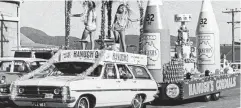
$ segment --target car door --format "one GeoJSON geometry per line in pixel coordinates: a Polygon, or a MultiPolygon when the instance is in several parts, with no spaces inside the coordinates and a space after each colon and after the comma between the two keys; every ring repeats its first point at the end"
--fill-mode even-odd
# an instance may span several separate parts
{"type": "Polygon", "coordinates": [[[137,89],[136,81],[133,76],[133,75],[130,71],[125,64],[116,64],[118,70],[120,85],[121,90],[122,90],[120,95],[122,96],[120,96],[121,102],[124,106],[125,105],[131,104],[132,99],[135,97],[137,89]],[[125,78],[123,77],[123,73],[127,75],[127,77],[125,78]]]}
{"type": "Polygon", "coordinates": [[[13,78],[12,77],[11,73],[13,72],[13,61],[9,60],[5,61],[1,61],[0,64],[0,84],[10,84],[11,83],[13,78]]]}
{"type": "Polygon", "coordinates": [[[104,71],[101,76],[101,79],[97,81],[98,85],[97,83],[98,92],[100,93],[96,93],[97,99],[97,106],[105,107],[106,106],[115,106],[120,104],[120,100],[119,98],[121,90],[120,89],[120,82],[117,76],[117,73],[115,65],[112,63],[106,63],[104,69],[104,71]]]}
{"type": "Polygon", "coordinates": [[[149,93],[152,97],[153,96],[153,92],[156,93],[157,89],[157,85],[156,83],[148,72],[146,68],[143,66],[132,65],[128,65],[129,70],[130,69],[134,76],[136,81],[136,85],[138,89],[137,93],[140,94],[142,93],[148,95],[149,93]]]}

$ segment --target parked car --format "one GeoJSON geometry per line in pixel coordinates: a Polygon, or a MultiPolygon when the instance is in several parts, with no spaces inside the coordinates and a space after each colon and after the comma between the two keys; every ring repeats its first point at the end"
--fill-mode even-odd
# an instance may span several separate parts
{"type": "Polygon", "coordinates": [[[142,59],[147,59],[141,57],[142,55],[133,54],[127,53],[121,53],[122,58],[114,57],[121,52],[110,52],[106,53],[106,58],[99,63],[97,58],[100,52],[92,52],[82,51],[78,52],[70,51],[62,54],[65,57],[60,57],[61,61],[55,62],[51,65],[45,66],[45,68],[40,70],[40,73],[49,73],[47,76],[17,81],[13,86],[13,90],[11,95],[11,99],[13,100],[16,105],[25,107],[29,106],[36,107],[61,107],[88,108],[101,107],[124,106],[134,106],[134,108],[140,108],[147,102],[154,100],[154,97],[157,92],[157,85],[155,81],[145,66],[146,62],[141,63],[142,59]],[[127,58],[129,57],[133,59],[127,58]]]}
{"type": "Polygon", "coordinates": [[[5,58],[0,58],[0,96],[1,102],[10,102],[9,100],[10,92],[9,90],[10,84],[18,78],[25,74],[30,72],[36,69],[42,65],[47,61],[43,59],[31,58],[21,58],[7,57],[3,57],[5,58]]]}

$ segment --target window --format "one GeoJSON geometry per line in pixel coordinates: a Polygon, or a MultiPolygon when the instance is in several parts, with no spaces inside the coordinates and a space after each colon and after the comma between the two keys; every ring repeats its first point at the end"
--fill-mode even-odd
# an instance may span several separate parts
{"type": "Polygon", "coordinates": [[[54,72],[55,70],[54,71],[55,67],[53,64],[47,63],[46,64],[40,67],[33,71],[33,74],[35,71],[36,75],[35,73],[32,78],[41,78],[45,77],[49,75],[50,76],[54,74],[56,74],[56,72],[54,72]],[[36,72],[37,70],[37,74],[36,72]]]}
{"type": "Polygon", "coordinates": [[[92,72],[87,76],[95,77],[99,77],[102,71],[102,66],[100,64],[99,66],[95,68],[93,72],[92,72]]]}
{"type": "Polygon", "coordinates": [[[49,51],[50,52],[35,52],[35,56],[36,58],[49,59],[51,58],[53,54],[49,51]]]}
{"type": "Polygon", "coordinates": [[[19,57],[30,58],[31,56],[31,52],[15,52],[14,57],[19,57]]]}
{"type": "Polygon", "coordinates": [[[12,71],[17,72],[29,72],[29,70],[25,62],[26,61],[14,61],[14,70],[12,71]]]}
{"type": "Polygon", "coordinates": [[[11,68],[12,61],[1,61],[0,64],[0,72],[10,72],[11,68]]]}
{"type": "Polygon", "coordinates": [[[126,74],[127,78],[128,79],[133,79],[133,76],[126,66],[122,64],[117,64],[118,71],[121,79],[123,79],[126,74]]]}
{"type": "Polygon", "coordinates": [[[29,63],[30,68],[32,71],[43,65],[43,64],[47,62],[44,61],[34,61],[29,63]]]}
{"type": "Polygon", "coordinates": [[[59,62],[61,63],[56,63],[51,67],[54,67],[49,69],[51,70],[48,70],[52,73],[49,75],[57,76],[55,75],[60,76],[76,76],[80,74],[81,74],[87,70],[87,69],[91,71],[91,73],[88,75],[86,75],[92,77],[96,77],[100,76],[102,68],[102,67],[103,66],[99,65],[92,71],[91,70],[93,63],[79,62],[59,62]]]}
{"type": "Polygon", "coordinates": [[[130,70],[132,71],[136,79],[151,79],[149,75],[144,67],[138,66],[129,65],[130,70]]]}
{"type": "Polygon", "coordinates": [[[105,79],[116,79],[117,78],[116,69],[114,64],[106,64],[105,71],[103,77],[105,79]]]}

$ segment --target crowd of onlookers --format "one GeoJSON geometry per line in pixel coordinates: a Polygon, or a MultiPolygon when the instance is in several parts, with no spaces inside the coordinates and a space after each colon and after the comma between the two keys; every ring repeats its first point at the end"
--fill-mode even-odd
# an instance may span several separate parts
{"type": "Polygon", "coordinates": [[[221,64],[221,68],[226,69],[224,68],[229,68],[233,69],[233,72],[240,72],[240,67],[241,63],[228,63],[230,64],[225,63],[227,64],[223,63],[221,64]]]}

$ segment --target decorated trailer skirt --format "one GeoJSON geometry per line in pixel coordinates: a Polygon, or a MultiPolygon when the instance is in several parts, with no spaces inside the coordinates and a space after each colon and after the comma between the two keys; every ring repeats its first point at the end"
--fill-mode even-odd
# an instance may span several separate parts
{"type": "Polygon", "coordinates": [[[234,73],[236,74],[228,74],[212,76],[204,77],[196,79],[181,81],[182,82],[165,83],[161,83],[161,87],[159,89],[159,98],[163,100],[182,100],[197,97],[203,96],[220,92],[226,90],[240,87],[240,74],[238,73],[234,73]]]}

